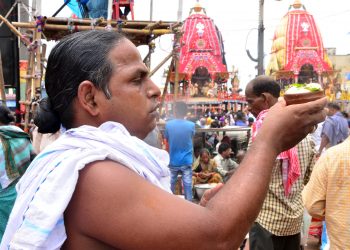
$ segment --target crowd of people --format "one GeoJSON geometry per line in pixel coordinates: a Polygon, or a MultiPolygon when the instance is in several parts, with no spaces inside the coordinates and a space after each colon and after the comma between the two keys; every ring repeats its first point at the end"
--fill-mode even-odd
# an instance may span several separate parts
{"type": "MultiPolygon", "coordinates": [[[[195,154],[195,123],[186,118],[186,103],[175,103],[175,117],[166,121],[164,136],[169,146],[168,152],[148,144],[160,145],[157,126],[160,90],[152,81],[137,49],[128,39],[119,33],[102,30],[93,30],[72,34],[62,39],[51,52],[46,69],[45,84],[48,97],[40,102],[35,119],[39,133],[56,133],[61,130],[61,135],[36,156],[26,133],[9,125],[12,119],[7,110],[0,109],[0,135],[3,161],[0,165],[0,211],[1,249],[232,249],[238,249],[249,234],[249,249],[299,249],[304,207],[313,217],[325,221],[330,249],[349,249],[350,204],[349,195],[350,169],[348,124],[335,103],[328,103],[325,98],[302,104],[287,106],[280,94],[279,85],[271,78],[262,75],[249,82],[245,91],[249,111],[255,118],[247,151],[235,155],[237,162],[233,161],[231,138],[207,138],[216,153],[215,158],[205,145],[195,154]],[[194,183],[222,183],[205,193],[198,204],[192,201],[194,183]],[[179,174],[182,178],[185,200],[173,195],[179,174]],[[320,145],[316,146],[312,136],[318,124],[320,145]]],[[[244,113],[235,114],[236,126],[250,126],[244,113]]],[[[216,119],[222,125],[230,113],[216,119]]]]}

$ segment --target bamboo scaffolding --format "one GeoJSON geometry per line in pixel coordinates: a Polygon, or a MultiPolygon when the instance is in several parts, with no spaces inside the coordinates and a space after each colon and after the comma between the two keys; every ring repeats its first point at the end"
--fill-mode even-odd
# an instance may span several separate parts
{"type": "Polygon", "coordinates": [[[1,101],[3,106],[6,106],[6,102],[5,87],[4,79],[3,74],[2,60],[1,55],[1,50],[0,52],[0,85],[1,101]]]}
{"type": "MultiPolygon", "coordinates": [[[[44,66],[46,47],[41,45],[40,41],[42,36],[46,39],[56,39],[73,32],[85,31],[94,29],[101,30],[107,29],[129,35],[129,38],[137,45],[145,44],[149,46],[149,57],[153,48],[149,43],[159,36],[169,34],[175,34],[175,45],[172,52],[158,65],[151,71],[150,75],[152,75],[167,61],[172,57],[163,93],[161,99],[161,103],[159,112],[161,113],[167,90],[171,77],[171,72],[178,71],[178,59],[174,58],[176,49],[178,55],[178,44],[181,34],[180,29],[182,22],[168,22],[160,21],[156,22],[148,21],[131,21],[123,20],[123,21],[99,18],[100,19],[82,19],[72,18],[48,17],[40,20],[36,19],[36,22],[12,22],[12,24],[0,15],[0,19],[9,27],[12,32],[18,36],[21,40],[28,47],[29,59],[26,75],[22,78],[26,79],[26,100],[19,102],[26,107],[24,121],[24,130],[28,131],[30,126],[29,122],[30,116],[30,112],[34,110],[33,100],[35,93],[35,87],[40,86],[42,79],[42,74],[44,66]],[[16,29],[18,28],[28,29],[34,31],[32,42],[25,36],[16,29]],[[38,28],[38,20],[40,24],[38,28]]],[[[176,74],[175,87],[175,99],[176,97],[176,86],[178,86],[178,74],[176,74]]]]}
{"type": "Polygon", "coordinates": [[[27,76],[30,76],[26,78],[26,90],[25,101],[20,101],[20,105],[21,104],[25,106],[24,125],[24,131],[27,132],[29,131],[29,121],[30,113],[31,97],[32,87],[34,75],[35,67],[34,69],[35,59],[34,51],[29,51],[29,56],[27,70],[27,76]]]}
{"type": "Polygon", "coordinates": [[[167,91],[168,86],[170,81],[171,73],[173,69],[172,69],[174,66],[174,57],[172,57],[172,58],[169,68],[165,84],[161,98],[159,110],[159,114],[161,117],[162,113],[162,109],[164,104],[165,98],[167,91]]]}
{"type": "MultiPolygon", "coordinates": [[[[163,29],[169,27],[170,29],[174,29],[177,28],[183,24],[180,22],[175,22],[159,21],[155,22],[145,21],[131,21],[125,20],[119,21],[115,20],[111,20],[111,26],[115,27],[116,26],[120,26],[135,27],[144,26],[144,28],[148,26],[157,25],[157,27],[162,27],[163,29]]],[[[75,18],[55,17],[47,17],[46,22],[48,24],[65,24],[69,23],[74,24],[97,25],[102,26],[106,26],[108,21],[102,18],[94,19],[79,19],[75,18]]]]}
{"type": "Polygon", "coordinates": [[[180,39],[181,35],[180,33],[176,33],[175,36],[174,46],[173,50],[175,54],[174,53],[175,63],[175,75],[174,92],[174,99],[176,100],[178,95],[179,81],[179,66],[180,48],[180,39]]]}
{"type": "MultiPolygon", "coordinates": [[[[44,29],[45,31],[49,30],[56,31],[80,31],[95,30],[93,29],[100,30],[104,30],[107,28],[100,26],[93,27],[95,26],[74,25],[70,26],[70,25],[49,24],[45,24],[45,28],[44,29]]],[[[137,29],[125,28],[121,28],[111,27],[110,30],[126,33],[132,34],[149,35],[153,34],[155,35],[159,35],[170,34],[174,33],[173,31],[166,29],[159,29],[149,30],[143,29],[141,30],[137,29]]],[[[37,26],[35,25],[37,24],[31,23],[13,22],[13,25],[18,28],[22,28],[33,29],[37,26]]]]}
{"type": "Polygon", "coordinates": [[[149,78],[150,77],[161,67],[172,57],[173,57],[173,52],[172,52],[162,60],[149,74],[149,78]]]}
{"type": "Polygon", "coordinates": [[[30,45],[30,41],[16,29],[14,25],[13,25],[5,18],[1,15],[0,16],[0,20],[2,20],[17,37],[19,37],[22,42],[25,43],[26,46],[29,46],[30,45]]]}

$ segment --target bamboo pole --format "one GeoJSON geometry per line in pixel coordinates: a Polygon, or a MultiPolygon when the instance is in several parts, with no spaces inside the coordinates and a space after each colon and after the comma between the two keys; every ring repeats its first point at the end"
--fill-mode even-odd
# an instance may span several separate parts
{"type": "MultiPolygon", "coordinates": [[[[107,25],[107,20],[103,19],[104,18],[94,19],[80,19],[61,17],[47,17],[47,24],[51,24],[58,23],[65,24],[69,23],[76,24],[80,24],[93,25],[94,23],[100,25],[107,25]]],[[[156,24],[163,27],[168,27],[175,28],[182,24],[183,23],[179,22],[173,23],[175,22],[159,21],[156,22],[152,21],[141,21],[121,20],[123,21],[117,20],[111,20],[111,25],[114,26],[122,25],[123,26],[145,26],[152,25],[156,24]]]]}
{"type": "Polygon", "coordinates": [[[14,25],[13,25],[5,18],[1,15],[0,14],[0,19],[4,22],[15,35],[19,37],[21,41],[25,43],[26,46],[29,46],[30,45],[30,41],[16,29],[14,25]]]}
{"type": "Polygon", "coordinates": [[[161,23],[161,21],[159,21],[155,23],[150,23],[143,29],[147,29],[152,30],[157,28],[160,27],[161,23]]]}
{"type": "Polygon", "coordinates": [[[2,105],[6,107],[6,103],[5,86],[3,74],[2,60],[1,55],[1,50],[0,52],[0,87],[1,99],[2,105]]]}
{"type": "Polygon", "coordinates": [[[173,56],[173,52],[172,52],[162,60],[149,74],[149,78],[150,77],[161,67],[173,56]]]}
{"type": "Polygon", "coordinates": [[[29,93],[29,91],[33,92],[32,85],[33,85],[33,81],[35,70],[35,58],[34,51],[29,51],[28,65],[27,70],[27,76],[32,76],[26,78],[26,90],[25,101],[20,101],[20,105],[21,104],[25,105],[24,127],[24,131],[27,132],[29,132],[29,122],[30,110],[31,100],[31,96],[29,93]]]}
{"type": "Polygon", "coordinates": [[[165,99],[165,98],[167,91],[168,85],[170,81],[171,71],[172,73],[174,62],[174,57],[173,57],[170,64],[166,80],[165,84],[161,98],[159,110],[159,114],[161,117],[162,113],[162,110],[165,99]]]}
{"type": "MultiPolygon", "coordinates": [[[[11,13],[15,7],[18,3],[18,0],[16,0],[15,3],[14,3],[6,14],[4,18],[6,21],[8,17],[11,13]]],[[[2,22],[0,24],[0,29],[1,27],[5,21],[2,19],[2,22]]]]}
{"type": "Polygon", "coordinates": [[[44,65],[45,60],[46,62],[46,52],[47,46],[46,44],[42,44],[41,57],[41,63],[40,67],[41,65],[40,69],[41,73],[40,82],[40,86],[43,79],[44,65]]]}
{"type": "Polygon", "coordinates": [[[175,37],[174,45],[175,67],[175,75],[174,92],[174,101],[176,101],[178,95],[179,81],[179,63],[180,49],[181,47],[180,42],[180,38],[181,34],[180,32],[176,32],[175,37]]]}
{"type": "MultiPolygon", "coordinates": [[[[146,35],[154,34],[155,35],[171,34],[173,33],[171,30],[165,29],[148,30],[144,30],[125,28],[117,28],[113,27],[110,29],[117,32],[119,31],[125,33],[135,34],[146,35]]],[[[68,25],[63,25],[45,24],[44,30],[49,31],[47,30],[60,31],[69,31],[71,30],[68,25]]],[[[78,26],[74,25],[74,29],[77,31],[94,30],[92,29],[101,30],[105,30],[105,27],[99,26],[95,27],[78,25],[78,26]]],[[[14,27],[22,28],[33,29],[37,26],[36,25],[32,23],[28,23],[13,22],[14,27]]]]}
{"type": "Polygon", "coordinates": [[[41,61],[41,44],[42,26],[38,25],[34,31],[34,41],[37,42],[37,47],[36,49],[32,51],[32,56],[31,61],[33,64],[31,70],[31,75],[34,76],[34,79],[31,79],[31,89],[30,100],[28,97],[30,96],[28,96],[26,101],[30,103],[29,104],[25,104],[26,108],[24,124],[24,130],[25,132],[29,132],[30,115],[32,105],[31,101],[34,100],[36,87],[40,86],[41,84],[41,66],[42,68],[41,61]]]}

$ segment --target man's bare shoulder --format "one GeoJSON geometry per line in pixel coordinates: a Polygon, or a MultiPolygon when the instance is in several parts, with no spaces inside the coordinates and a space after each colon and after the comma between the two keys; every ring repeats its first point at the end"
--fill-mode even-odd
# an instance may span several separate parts
{"type": "Polygon", "coordinates": [[[73,196],[65,213],[65,222],[68,238],[66,245],[74,244],[82,245],[99,242],[105,244],[111,241],[105,238],[110,234],[111,230],[122,231],[118,226],[124,224],[119,222],[123,220],[123,214],[134,205],[138,198],[137,193],[133,193],[131,187],[136,188],[143,179],[137,175],[137,174],[121,164],[110,160],[97,161],[88,165],[80,171],[78,183],[73,196]],[[71,240],[75,240],[75,242],[68,242],[71,240]],[[109,227],[112,223],[113,227],[109,227]]]}

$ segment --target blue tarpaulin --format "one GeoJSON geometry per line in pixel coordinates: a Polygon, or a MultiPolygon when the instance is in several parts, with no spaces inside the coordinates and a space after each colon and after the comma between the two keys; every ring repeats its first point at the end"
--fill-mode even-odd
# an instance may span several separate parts
{"type": "MultiPolygon", "coordinates": [[[[64,0],[64,3],[67,3],[67,5],[72,11],[72,12],[80,18],[82,18],[82,14],[77,0],[64,0]]],[[[82,4],[86,4],[90,1],[88,0],[80,0],[80,3],[82,4]]]]}
{"type": "Polygon", "coordinates": [[[107,18],[108,0],[95,0],[91,1],[87,0],[64,0],[64,3],[67,3],[67,5],[72,11],[72,12],[80,18],[82,18],[82,14],[81,11],[82,5],[85,5],[89,11],[89,17],[92,18],[97,18],[102,17],[107,18]],[[80,2],[80,7],[79,5],[80,2]]]}

